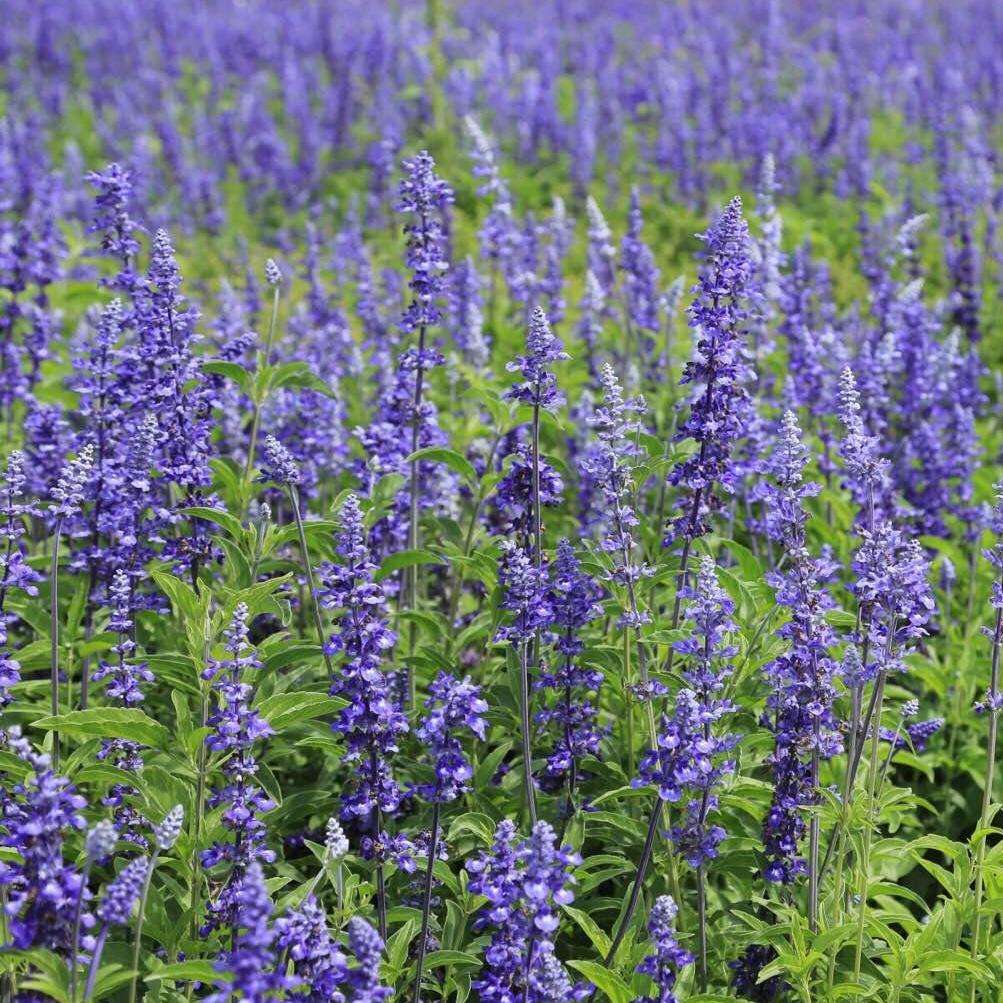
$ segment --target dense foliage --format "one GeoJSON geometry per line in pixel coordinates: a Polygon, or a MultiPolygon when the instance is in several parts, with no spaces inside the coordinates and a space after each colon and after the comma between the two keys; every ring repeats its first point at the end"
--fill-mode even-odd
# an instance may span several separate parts
{"type": "Polygon", "coordinates": [[[0,46],[0,854],[0,997],[12,1001],[448,1001],[993,1000],[1003,998],[1003,845],[994,785],[1003,637],[1003,481],[996,487],[1001,452],[1003,7],[991,0],[454,3],[228,0],[8,0],[0,46]]]}

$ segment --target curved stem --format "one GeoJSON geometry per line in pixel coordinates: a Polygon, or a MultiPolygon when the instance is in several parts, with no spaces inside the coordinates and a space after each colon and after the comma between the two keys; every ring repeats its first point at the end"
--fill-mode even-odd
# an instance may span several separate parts
{"type": "Polygon", "coordinates": [[[108,925],[106,922],[102,927],[98,936],[94,949],[90,965],[84,990],[84,1003],[86,1003],[92,996],[102,956],[108,933],[108,925]]]}
{"type": "Polygon", "coordinates": [[[661,817],[662,807],[661,798],[657,796],[651,814],[645,842],[638,864],[627,908],[604,960],[606,967],[610,966],[628,928],[639,901],[640,893],[651,857],[655,838],[661,817]]]}
{"type": "Polygon", "coordinates": [[[528,642],[522,642],[519,649],[520,669],[520,691],[519,695],[521,727],[522,750],[524,770],[524,792],[531,823],[535,826],[537,819],[535,792],[532,771],[532,759],[531,722],[529,697],[528,642]]]}
{"type": "Polygon", "coordinates": [[[426,952],[434,866],[438,846],[440,811],[440,802],[435,802],[433,806],[432,827],[424,885],[422,903],[422,918],[417,953],[414,998],[414,1003],[420,1003],[421,995],[421,983],[426,952]]]}
{"type": "MultiPolygon", "coordinates": [[[[59,636],[58,591],[59,551],[63,521],[62,517],[58,517],[55,525],[50,574],[50,667],[51,713],[54,718],[59,715],[59,636]]],[[[52,760],[54,769],[58,769],[59,763],[60,743],[58,730],[54,730],[52,760]]]]}
{"type": "Polygon", "coordinates": [[[130,983],[129,1003],[135,1003],[139,970],[142,932],[145,918],[145,910],[154,870],[158,861],[160,851],[158,846],[152,854],[145,878],[139,902],[132,956],[132,975],[130,983]]]}
{"type": "MultiPolygon", "coordinates": [[[[245,482],[249,482],[251,472],[254,466],[257,440],[259,436],[262,402],[257,400],[254,404],[250,436],[244,474],[245,482]]],[[[277,284],[274,289],[272,308],[264,351],[259,358],[259,363],[266,367],[270,365],[273,341],[277,323],[280,294],[280,289],[277,284]]]]}
{"type": "Polygon", "coordinates": [[[334,681],[334,671],[330,655],[325,651],[325,638],[316,586],[301,511],[298,492],[294,485],[289,484],[288,491],[298,534],[303,563],[308,585],[314,624],[318,642],[321,647],[329,683],[334,681]]]}
{"type": "MultiPolygon", "coordinates": [[[[999,712],[996,705],[998,699],[1001,644],[1003,646],[1003,608],[997,609],[993,643],[990,683],[987,697],[989,718],[986,771],[979,827],[984,832],[979,842],[975,872],[975,910],[971,948],[971,958],[976,961],[980,952],[981,928],[981,913],[984,885],[984,869],[987,836],[984,831],[988,827],[994,781],[999,712]]],[[[975,1000],[977,987],[973,980],[970,999],[975,1000]]],[[[1001,585],[1003,585],[1003,570],[1001,570],[1001,585]]]]}

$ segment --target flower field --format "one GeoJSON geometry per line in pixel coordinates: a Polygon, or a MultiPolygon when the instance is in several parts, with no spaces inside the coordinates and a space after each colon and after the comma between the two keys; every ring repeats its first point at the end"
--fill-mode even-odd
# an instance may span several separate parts
{"type": "Polygon", "coordinates": [[[1003,8],[993,0],[548,0],[293,0],[6,0],[0,61],[0,1003],[299,1001],[303,1003],[713,1003],[726,1000],[992,1003],[1003,999],[1003,823],[997,767],[1003,626],[1003,8]]]}

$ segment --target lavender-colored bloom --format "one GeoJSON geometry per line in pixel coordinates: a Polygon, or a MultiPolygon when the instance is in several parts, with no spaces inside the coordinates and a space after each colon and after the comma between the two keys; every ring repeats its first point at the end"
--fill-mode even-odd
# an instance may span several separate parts
{"type": "Polygon", "coordinates": [[[643,221],[638,190],[635,186],[631,191],[628,230],[622,241],[619,267],[623,273],[623,292],[629,324],[639,331],[644,340],[640,345],[645,360],[652,360],[652,339],[659,329],[659,293],[661,277],[650,249],[641,236],[643,221]]]}
{"type": "Polygon", "coordinates": [[[54,773],[48,756],[36,754],[16,728],[10,728],[7,737],[9,746],[29,767],[30,773],[23,783],[14,784],[3,805],[4,834],[0,838],[0,844],[17,852],[18,860],[0,862],[0,884],[6,889],[8,928],[13,946],[23,950],[40,947],[59,952],[66,952],[71,944],[74,911],[82,891],[83,879],[75,867],[63,859],[63,842],[68,832],[84,830],[86,824],[82,814],[87,802],[65,778],[54,773]]]}
{"type": "Polygon", "coordinates": [[[536,686],[554,691],[554,702],[535,716],[538,722],[555,727],[557,733],[545,767],[547,786],[554,789],[568,776],[569,795],[573,795],[578,762],[584,755],[597,755],[602,734],[596,723],[597,708],[587,695],[600,689],[603,679],[602,672],[578,663],[584,644],[581,634],[584,627],[602,616],[603,610],[599,604],[604,592],[589,575],[583,572],[569,541],[563,538],[558,544],[547,597],[553,614],[552,629],[557,636],[555,644],[558,663],[556,671],[542,665],[536,686]]]}
{"type": "Polygon", "coordinates": [[[184,819],[184,807],[179,804],[170,809],[161,822],[153,826],[154,840],[158,851],[165,852],[173,848],[182,830],[184,819]]]}
{"type": "Polygon", "coordinates": [[[259,1003],[282,998],[282,990],[293,987],[296,982],[275,969],[275,932],[271,926],[272,904],[267,891],[260,863],[253,861],[242,876],[233,896],[232,931],[231,949],[222,954],[217,964],[217,970],[232,974],[232,981],[218,981],[218,990],[207,997],[207,1003],[224,1003],[235,998],[259,1003]]]}
{"type": "Polygon", "coordinates": [[[92,172],[86,178],[98,191],[95,201],[96,212],[90,230],[101,234],[101,247],[110,256],[116,259],[121,265],[120,272],[109,284],[124,291],[129,291],[135,287],[137,278],[133,270],[133,263],[139,251],[139,245],[134,234],[141,229],[129,214],[129,205],[132,195],[132,181],[130,172],[117,163],[111,163],[101,172],[92,172]]]}
{"type": "MultiPolygon", "coordinates": [[[[127,708],[144,700],[141,684],[154,682],[154,677],[146,663],[132,661],[136,646],[133,640],[133,584],[126,572],[119,570],[115,574],[109,590],[112,609],[107,628],[119,636],[112,650],[116,659],[112,662],[102,660],[91,676],[94,681],[108,680],[106,695],[127,708]]],[[[114,820],[124,839],[144,849],[148,843],[142,834],[146,826],[143,818],[127,800],[139,792],[132,785],[115,783],[102,803],[114,808],[114,820]]],[[[142,747],[137,743],[126,738],[105,739],[97,756],[101,760],[110,760],[115,767],[126,772],[138,773],[143,768],[142,747]]]]}
{"type": "Polygon", "coordinates": [[[93,473],[94,459],[94,448],[89,444],[83,447],[78,456],[68,461],[59,480],[52,489],[53,502],[49,506],[50,511],[55,518],[60,519],[70,518],[79,512],[84,502],[87,484],[93,473]]]}
{"type": "Polygon", "coordinates": [[[375,566],[370,556],[359,499],[349,494],[341,508],[341,527],[335,548],[343,563],[325,566],[321,571],[323,583],[319,595],[322,606],[343,611],[325,648],[330,655],[344,658],[331,691],[349,701],[331,727],[345,737],[346,749],[345,762],[356,764],[342,797],[343,816],[364,818],[378,811],[393,811],[399,806],[402,792],[392,773],[390,760],[398,750],[398,738],[409,729],[382,663],[395,644],[396,636],[389,626],[386,594],[382,585],[373,580],[375,566]]]}
{"type": "MultiPolygon", "coordinates": [[[[508,454],[511,459],[510,465],[496,485],[488,521],[491,529],[497,535],[514,537],[528,547],[533,530],[533,469],[531,448],[522,436],[525,427],[521,426],[506,439],[515,441],[508,454]]],[[[537,465],[540,508],[560,506],[563,502],[565,486],[562,476],[542,455],[537,465]]],[[[503,441],[503,449],[508,444],[503,441]]]]}
{"type": "Polygon", "coordinates": [[[745,332],[746,312],[745,299],[752,272],[748,228],[743,216],[741,199],[735,196],[702,238],[706,245],[706,257],[695,288],[696,296],[690,308],[690,323],[696,339],[694,353],[684,369],[682,383],[696,387],[687,419],[680,424],[677,439],[694,439],[699,448],[693,455],[672,469],[668,483],[686,488],[689,496],[682,514],[670,524],[666,546],[681,538],[691,540],[708,532],[708,515],[721,504],[716,494],[717,485],[730,493],[735,486],[730,467],[731,450],[742,433],[748,408],[745,332]]]}
{"type": "Polygon", "coordinates": [[[870,641],[871,663],[863,667],[865,678],[872,678],[879,672],[904,671],[909,642],[923,636],[928,622],[935,609],[935,602],[929,583],[929,561],[918,541],[907,539],[900,530],[883,522],[872,532],[864,531],[862,544],[852,564],[856,579],[852,587],[862,611],[863,631],[870,641]]]}
{"type": "Polygon", "coordinates": [[[274,436],[269,434],[265,438],[262,449],[263,455],[262,473],[265,478],[281,485],[296,486],[300,480],[300,471],[299,466],[289,452],[274,436]]]}
{"type": "Polygon", "coordinates": [[[818,485],[803,479],[808,457],[794,413],[788,410],[783,417],[780,439],[769,467],[775,481],[767,495],[771,523],[785,550],[789,570],[769,574],[766,581],[776,590],[777,603],[789,610],[790,619],[776,632],[790,647],[763,669],[772,688],[763,722],[775,736],[775,747],[771,757],[774,789],[771,805],[764,822],[764,841],[769,862],[764,872],[768,881],[786,883],[806,871],[805,862],[798,857],[798,847],[806,829],[805,806],[818,802],[816,764],[842,752],[842,738],[834,715],[836,662],[830,653],[837,640],[824,615],[836,605],[823,585],[834,571],[830,558],[812,558],[806,548],[804,500],[818,492],[818,485]]]}
{"type": "Polygon", "coordinates": [[[931,738],[943,728],[945,721],[940,716],[907,726],[904,733],[883,727],[879,733],[882,740],[891,743],[893,751],[909,750],[919,753],[923,752],[931,738]]]}
{"type": "Polygon", "coordinates": [[[496,641],[526,644],[540,631],[549,626],[553,620],[553,611],[547,596],[547,581],[545,569],[538,568],[527,551],[512,541],[504,540],[501,545],[502,550],[498,570],[498,581],[503,591],[502,608],[513,614],[511,621],[499,627],[495,636],[496,641]]]}
{"type": "Polygon", "coordinates": [[[416,331],[437,324],[441,318],[437,300],[445,293],[443,276],[449,266],[444,244],[444,233],[440,217],[442,212],[454,200],[450,185],[435,174],[435,163],[427,152],[423,151],[404,163],[405,176],[400,185],[397,211],[416,217],[406,225],[407,247],[406,264],[411,273],[410,286],[412,299],[402,319],[402,328],[406,331],[416,331]]]}
{"type": "Polygon", "coordinates": [[[133,906],[139,897],[149,869],[149,859],[144,855],[130,861],[107,887],[96,909],[97,918],[106,925],[123,925],[129,922],[133,906]]]}
{"type": "Polygon", "coordinates": [[[676,938],[675,924],[678,908],[671,896],[663,895],[657,898],[650,911],[647,927],[654,951],[645,957],[637,969],[640,974],[649,976],[654,984],[658,994],[640,997],[638,1003],[676,1003],[677,999],[674,989],[679,969],[691,964],[693,959],[690,953],[681,948],[676,938]]]}
{"type": "Polygon", "coordinates": [[[739,741],[736,734],[715,732],[715,724],[737,708],[721,694],[731,669],[730,660],[738,650],[727,639],[737,628],[731,618],[735,605],[718,584],[713,559],[703,558],[695,587],[686,589],[683,597],[689,601],[685,615],[694,624],[689,638],[674,643],[675,652],[690,661],[683,675],[687,685],[677,693],[673,715],[664,715],[656,749],[647,751],[639,765],[639,776],[632,782],[635,787],[655,785],[662,801],[675,802],[688,798],[684,823],[673,828],[670,835],[679,852],[696,869],[717,856],[717,847],[726,834],[722,827],[708,824],[708,817],[718,804],[713,790],[735,767],[734,761],[727,757],[739,741]]]}
{"type": "Polygon", "coordinates": [[[212,732],[204,740],[209,751],[226,754],[220,769],[225,783],[213,789],[208,800],[210,808],[223,807],[222,825],[234,835],[232,841],[218,841],[202,852],[202,865],[210,869],[222,863],[229,864],[229,876],[224,890],[210,906],[206,930],[232,924],[239,900],[241,876],[257,861],[271,862],[275,855],[266,845],[267,829],[260,816],[274,808],[274,803],[256,781],[258,766],[253,751],[256,744],[274,733],[273,729],[250,705],[253,689],[246,676],[261,665],[252,649],[248,651],[248,608],[239,602],[224,633],[227,658],[213,661],[202,675],[212,681],[217,694],[217,706],[207,722],[212,732]]]}
{"type": "Polygon", "coordinates": [[[622,388],[611,365],[604,363],[601,368],[603,401],[594,411],[589,423],[595,431],[597,445],[583,456],[580,466],[602,494],[601,516],[604,534],[599,547],[612,561],[612,570],[608,578],[613,585],[627,591],[627,600],[617,623],[621,628],[637,628],[650,621],[650,614],[638,608],[635,590],[638,582],[652,573],[652,569],[637,559],[632,531],[639,523],[632,505],[633,491],[630,463],[637,450],[631,437],[641,430],[638,416],[647,409],[643,398],[624,399],[622,388]]]}
{"type": "MultiPolygon", "coordinates": [[[[558,983],[552,961],[553,936],[559,924],[557,908],[573,902],[571,870],[580,860],[568,847],[557,848],[554,831],[547,822],[537,822],[530,839],[516,844],[516,828],[510,820],[503,820],[497,827],[492,851],[467,862],[471,891],[485,896],[488,902],[475,920],[475,930],[492,930],[482,975],[471,984],[484,1003],[498,1003],[521,998],[523,991],[533,1003],[547,1003],[544,987],[552,987],[558,983]]],[[[561,999],[582,998],[582,987],[571,987],[572,994],[561,999]]]]}
{"type": "Polygon", "coordinates": [[[523,382],[512,387],[504,396],[549,411],[555,411],[564,404],[564,398],[558,389],[556,378],[548,367],[552,363],[568,359],[569,355],[563,350],[561,341],[552,333],[549,322],[542,308],[535,307],[529,323],[526,341],[526,353],[506,365],[507,371],[522,374],[523,382]]]}
{"type": "Polygon", "coordinates": [[[6,602],[12,590],[16,589],[28,596],[38,595],[36,584],[42,576],[27,564],[22,547],[25,530],[24,520],[35,512],[32,505],[20,500],[25,487],[24,455],[15,449],[8,458],[3,487],[0,491],[0,577],[0,707],[6,706],[11,700],[10,689],[20,681],[20,665],[10,652],[4,650],[8,642],[8,627],[14,616],[6,611],[6,602]]]}
{"type": "Polygon", "coordinates": [[[379,967],[382,959],[384,944],[377,931],[361,917],[355,916],[348,921],[348,947],[356,962],[355,967],[349,969],[346,979],[347,984],[351,987],[353,1003],[383,1003],[393,995],[393,989],[380,984],[379,967]]]}
{"type": "Polygon", "coordinates": [[[847,486],[868,521],[867,525],[873,528],[877,511],[887,517],[887,501],[886,496],[888,462],[880,456],[878,439],[866,432],[861,415],[861,401],[853,371],[847,367],[841,373],[839,389],[839,417],[846,431],[839,448],[847,471],[847,486]]]}
{"type": "Polygon", "coordinates": [[[426,713],[416,731],[416,736],[428,749],[434,763],[435,777],[433,783],[417,785],[416,790],[428,802],[442,803],[454,800],[464,791],[473,772],[456,734],[461,729],[466,729],[484,741],[486,724],[482,715],[488,710],[488,704],[480,697],[480,687],[473,684],[469,677],[459,680],[441,671],[429,687],[429,698],[425,701],[426,713]]]}
{"type": "Polygon", "coordinates": [[[274,288],[280,286],[282,279],[282,273],[274,259],[268,258],[265,263],[264,270],[266,281],[268,285],[274,288]]]}
{"type": "Polygon", "coordinates": [[[88,860],[94,863],[103,862],[114,850],[118,841],[117,829],[110,821],[103,819],[98,822],[88,831],[85,843],[85,849],[88,860]]]}
{"type": "Polygon", "coordinates": [[[455,267],[448,290],[449,322],[454,342],[467,361],[477,369],[486,368],[490,357],[490,340],[484,332],[484,322],[480,275],[472,258],[468,256],[455,267]]]}
{"type": "Polygon", "coordinates": [[[314,897],[310,894],[299,907],[275,922],[275,944],[292,962],[293,974],[299,984],[289,998],[310,1003],[340,1003],[345,998],[340,989],[347,977],[347,963],[343,952],[331,936],[325,912],[314,897]]]}

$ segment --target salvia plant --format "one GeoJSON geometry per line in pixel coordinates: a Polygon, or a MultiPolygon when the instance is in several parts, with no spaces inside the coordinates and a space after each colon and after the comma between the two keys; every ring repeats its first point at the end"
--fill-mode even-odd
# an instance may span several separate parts
{"type": "Polygon", "coordinates": [[[404,0],[394,3],[7,0],[0,68],[0,1003],[169,1003],[288,1000],[303,1003],[624,1003],[997,1001],[1003,997],[1003,850],[997,761],[1003,693],[1003,308],[1003,15],[994,0],[558,3],[404,0]]]}

